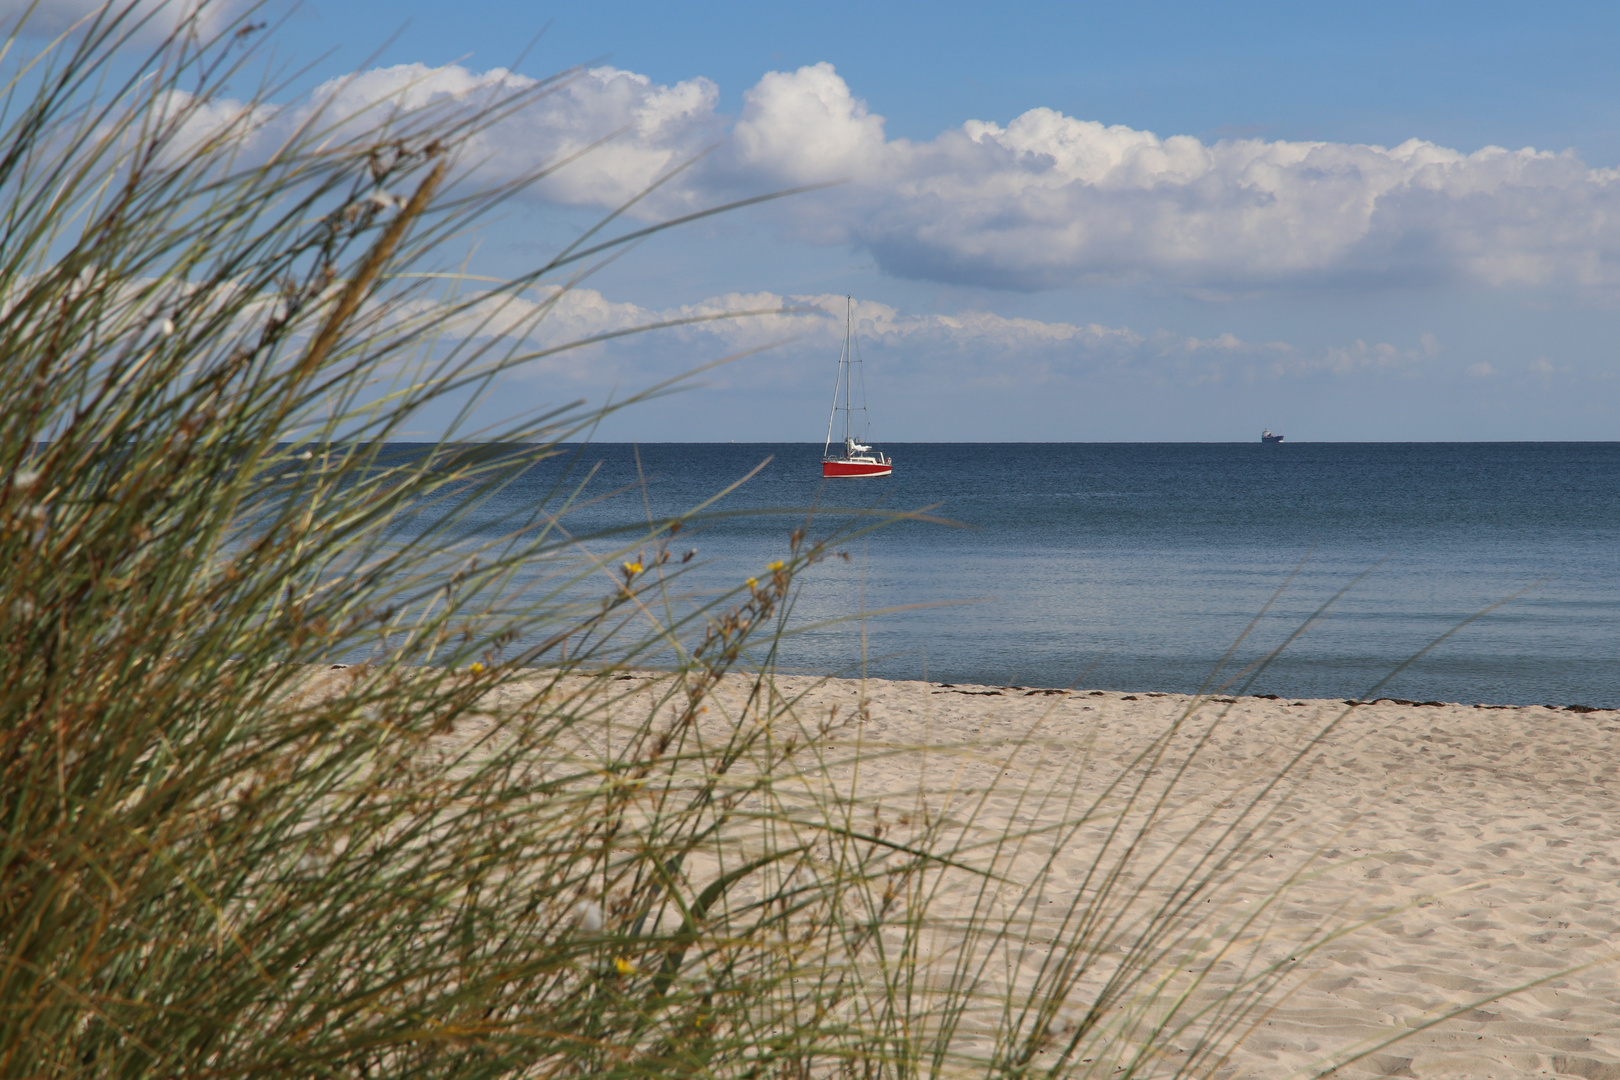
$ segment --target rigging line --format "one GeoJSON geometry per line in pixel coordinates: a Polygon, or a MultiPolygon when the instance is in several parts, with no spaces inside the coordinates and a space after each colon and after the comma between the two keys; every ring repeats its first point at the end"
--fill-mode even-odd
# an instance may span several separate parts
{"type": "MultiPolygon", "coordinates": [[[[835,382],[835,386],[831,409],[829,415],[829,421],[826,441],[824,445],[824,459],[829,455],[830,447],[831,433],[837,410],[837,403],[840,384],[844,378],[846,357],[849,346],[847,315],[846,313],[846,339],[839,359],[838,378],[835,382]]],[[[846,412],[846,429],[847,425],[847,410],[846,412]]]]}
{"type": "Polygon", "coordinates": [[[870,416],[867,401],[867,394],[864,383],[864,358],[859,351],[858,339],[851,337],[853,351],[851,364],[860,363],[859,376],[861,384],[859,397],[862,403],[860,407],[865,423],[863,438],[870,442],[870,416]]]}
{"type": "Polygon", "coordinates": [[[846,296],[846,335],[844,347],[844,356],[847,362],[844,368],[845,384],[845,427],[846,455],[848,451],[848,443],[851,433],[851,418],[850,414],[852,389],[853,357],[851,350],[851,332],[852,300],[851,296],[846,296]]]}

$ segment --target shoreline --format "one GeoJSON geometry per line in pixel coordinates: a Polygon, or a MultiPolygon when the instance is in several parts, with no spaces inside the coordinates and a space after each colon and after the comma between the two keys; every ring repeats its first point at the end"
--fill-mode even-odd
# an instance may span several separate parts
{"type": "MultiPolygon", "coordinates": [[[[936,692],[988,697],[1088,696],[1121,701],[1172,699],[1182,702],[1197,700],[1216,704],[1255,703],[1276,703],[1289,707],[1356,707],[1391,706],[1411,708],[1458,708],[1485,711],[1520,711],[1536,709],[1557,713],[1586,714],[1613,713],[1620,717],[1620,707],[1596,706],[1584,703],[1554,704],[1550,703],[1510,704],[1410,699],[1382,696],[1373,699],[1296,697],[1273,694],[1194,694],[1176,691],[1097,689],[1083,686],[1067,687],[1042,687],[1014,684],[936,682],[931,680],[825,675],[795,670],[782,670],[770,676],[777,680],[894,686],[928,685],[936,692]]],[[[597,677],[657,678],[672,675],[670,670],[655,668],[610,668],[573,671],[597,677]]],[[[365,662],[314,665],[318,669],[337,670],[368,667],[365,662]]],[[[554,668],[519,669],[531,677],[543,677],[552,673],[554,668]]],[[[744,678],[742,669],[731,671],[726,678],[744,678]]]]}
{"type": "MultiPolygon", "coordinates": [[[[1468,708],[1491,711],[1537,709],[1578,714],[1599,713],[1620,713],[1620,707],[1613,708],[1583,704],[1532,704],[1520,705],[1408,699],[1383,696],[1374,699],[1292,698],[1275,694],[1213,694],[1199,695],[1176,692],[1133,690],[1098,690],[1083,688],[1048,688],[1017,685],[930,683],[936,690],[981,696],[1000,696],[1019,693],[1028,696],[1084,695],[1126,701],[1157,698],[1172,698],[1184,701],[1200,700],[1213,703],[1234,704],[1247,701],[1285,703],[1290,707],[1309,706],[1328,707],[1336,704],[1352,707],[1388,705],[1417,708],[1468,708]]],[[[895,680],[874,678],[863,681],[877,683],[910,682],[915,680],[895,680]]]]}

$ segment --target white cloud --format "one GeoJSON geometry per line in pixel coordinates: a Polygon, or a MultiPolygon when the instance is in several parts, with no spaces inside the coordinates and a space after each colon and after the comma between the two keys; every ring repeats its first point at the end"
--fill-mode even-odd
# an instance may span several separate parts
{"type": "Polygon", "coordinates": [[[769,72],[745,95],[745,109],[732,134],[737,161],[773,179],[799,184],[858,178],[882,181],[887,168],[883,117],[869,114],[864,102],[855,98],[831,64],[822,62],[791,73],[769,72]]]}
{"type": "MultiPolygon", "coordinates": [[[[728,154],[691,177],[689,202],[713,201],[741,191],[844,179],[845,186],[782,204],[811,240],[844,242],[872,253],[887,271],[907,276],[1032,289],[1078,282],[1158,281],[1189,289],[1465,279],[1492,285],[1620,285],[1620,172],[1587,168],[1574,154],[1489,147],[1467,154],[1415,139],[1394,147],[1315,142],[1232,140],[1211,144],[1068,117],[1051,109],[1034,109],[1004,125],[972,120],[927,142],[885,138],[883,118],[869,111],[827,63],[769,74],[747,93],[728,154]]],[[[666,163],[673,147],[692,150],[694,129],[712,129],[713,87],[704,83],[704,95],[685,90],[684,106],[654,129],[628,131],[615,155],[666,163]]],[[[617,87],[582,81],[569,91],[583,104],[534,127],[569,134],[607,128],[583,102],[594,95],[614,100],[616,118],[690,85],[617,87]]],[[[607,206],[625,189],[582,184],[550,188],[555,197],[607,206]]],[[[654,171],[645,166],[632,174],[640,182],[654,171]]]]}
{"type": "MultiPolygon", "coordinates": [[[[1311,349],[1280,341],[1249,342],[1229,333],[1203,338],[1120,326],[1013,318],[972,310],[948,314],[913,314],[870,300],[854,304],[855,339],[877,378],[923,377],[961,392],[975,387],[1028,389],[1053,380],[1086,378],[1104,372],[1134,373],[1159,385],[1195,386],[1237,380],[1249,382],[1414,374],[1441,351],[1437,339],[1425,333],[1414,347],[1358,340],[1346,346],[1311,349]]],[[[452,337],[522,336],[527,348],[550,349],[583,338],[666,322],[739,312],[766,313],[698,322],[557,354],[541,362],[537,370],[581,384],[626,380],[630,386],[672,376],[725,356],[765,349],[761,363],[724,371],[714,378],[748,381],[753,377],[737,372],[765,370],[780,387],[816,386],[827,375],[843,341],[845,297],[828,294],[785,296],[767,292],[727,294],[662,310],[611,300],[589,287],[564,290],[547,287],[513,298],[477,300],[468,314],[447,328],[452,337]]],[[[412,315],[423,315],[426,305],[411,308],[412,315]]]]}
{"type": "Polygon", "coordinates": [[[1544,375],[1550,375],[1555,369],[1549,358],[1545,356],[1541,356],[1532,361],[1529,366],[1529,370],[1534,373],[1544,375]]]}
{"type": "MultiPolygon", "coordinates": [[[[681,341],[708,344],[731,353],[786,343],[822,351],[839,346],[844,330],[845,297],[832,294],[785,296],[767,292],[724,294],[695,303],[658,310],[608,299],[595,289],[540,287],[519,297],[480,299],[448,329],[455,336],[488,337],[523,333],[536,347],[547,348],[586,337],[676,320],[706,320],[664,331],[681,341]],[[750,313],[740,317],[712,318],[734,313],[750,313]]],[[[872,300],[853,305],[854,331],[862,349],[928,350],[937,348],[970,349],[983,357],[1048,349],[1125,352],[1142,348],[1145,339],[1128,328],[1011,318],[976,310],[951,315],[906,313],[872,300]]]]}
{"type": "MultiPolygon", "coordinates": [[[[1589,169],[1574,153],[1488,147],[1468,154],[1413,138],[1397,146],[1239,139],[1207,143],[1033,109],[1004,124],[972,120],[926,141],[887,138],[882,117],[869,110],[828,63],[786,72],[767,73],[747,94],[734,124],[718,112],[718,88],[702,77],[667,85],[615,68],[593,68],[530,102],[473,141],[464,155],[494,181],[524,176],[605,139],[606,143],[546,178],[535,190],[543,198],[574,205],[615,207],[730,133],[725,146],[661,190],[636,212],[650,218],[795,185],[846,179],[840,186],[771,204],[804,240],[862,249],[897,276],[1030,290],[1071,284],[1149,282],[1210,298],[1278,288],[1466,281],[1493,287],[1559,285],[1612,291],[1620,285],[1620,170],[1589,169]]],[[[278,112],[260,135],[268,145],[322,105],[332,117],[397,105],[482,103],[535,87],[533,80],[498,69],[401,65],[326,84],[307,102],[278,112]]]]}
{"type": "MultiPolygon", "coordinates": [[[[507,180],[580,153],[593,143],[607,141],[549,176],[538,188],[544,195],[562,202],[615,207],[642,192],[670,170],[689,161],[724,134],[717,112],[718,87],[706,78],[695,78],[668,86],[656,85],[644,76],[607,67],[591,69],[532,102],[483,137],[468,156],[486,161],[497,177],[507,180]]],[[[668,213],[693,206],[703,193],[686,184],[660,191],[649,207],[653,213],[668,213]]]]}
{"type": "MultiPolygon", "coordinates": [[[[1000,287],[1039,288],[1082,282],[1153,281],[1203,293],[1283,286],[1469,280],[1491,286],[1559,284],[1607,288],[1620,284],[1620,171],[1590,169],[1573,153],[1489,147],[1467,154],[1413,138],[1393,148],[1324,142],[1225,140],[1213,144],[1083,120],[1038,107],[1003,125],[971,120],[926,142],[885,138],[883,119],[856,97],[830,64],[765,75],[747,94],[728,149],[682,182],[688,205],[789,185],[846,180],[840,187],[777,204],[812,241],[845,243],[871,253],[883,268],[898,275],[1000,287]]],[[[525,120],[537,146],[559,137],[568,146],[650,109],[661,121],[625,132],[603,160],[602,174],[624,173],[625,184],[558,181],[546,193],[566,201],[608,206],[718,128],[713,85],[699,79],[669,89],[617,72],[612,83],[594,76],[569,88],[567,110],[550,107],[525,120]]]]}
{"type": "Polygon", "coordinates": [[[1481,378],[1487,378],[1495,374],[1495,370],[1491,364],[1487,362],[1480,362],[1469,366],[1467,369],[1467,374],[1472,377],[1481,378]]]}
{"type": "MultiPolygon", "coordinates": [[[[459,160],[485,183],[513,182],[549,170],[533,189],[541,197],[568,204],[617,208],[724,137],[716,85],[699,77],[669,86],[656,85],[644,76],[607,67],[585,70],[544,88],[537,80],[499,67],[478,73],[456,64],[437,67],[414,63],[372,69],[322,83],[307,98],[289,105],[252,107],[233,99],[216,99],[196,109],[171,152],[182,156],[229,124],[245,119],[243,153],[264,160],[296,135],[329,141],[351,138],[390,125],[409,131],[430,118],[450,120],[487,106],[505,112],[498,122],[469,136],[460,147],[459,160]],[[511,104],[519,94],[526,99],[520,108],[511,104]]],[[[636,212],[645,218],[684,212],[711,197],[700,185],[686,184],[663,187],[636,212]]],[[[191,102],[178,94],[173,109],[191,102]]]]}
{"type": "MultiPolygon", "coordinates": [[[[1041,107],[1004,125],[973,120],[926,143],[876,140],[882,121],[837,92],[842,81],[825,65],[769,75],[738,126],[740,158],[761,169],[761,148],[828,146],[853,183],[837,193],[796,203],[801,216],[820,229],[835,215],[848,242],[871,251],[885,268],[904,275],[1016,287],[1150,279],[1188,287],[1215,288],[1358,280],[1435,280],[1461,276],[1492,285],[1620,283],[1620,173],[1587,168],[1574,154],[1488,147],[1469,155],[1414,139],[1393,148],[1317,142],[1225,140],[1213,144],[1077,119],[1041,107]]],[[[787,184],[825,179],[831,171],[816,159],[781,151],[771,176],[787,184]]]]}
{"type": "Polygon", "coordinates": [[[1369,370],[1407,370],[1436,354],[1438,347],[1431,335],[1425,335],[1419,347],[1403,349],[1389,343],[1368,343],[1358,339],[1352,346],[1328,348],[1313,365],[1340,375],[1369,370]]]}
{"type": "MultiPolygon", "coordinates": [[[[160,40],[193,14],[198,15],[198,29],[205,34],[217,30],[247,5],[241,0],[213,0],[207,3],[197,0],[128,0],[120,6],[128,9],[122,25],[135,33],[135,40],[145,43],[160,40]]],[[[93,22],[96,14],[112,7],[106,0],[0,0],[0,23],[8,31],[19,25],[25,36],[54,37],[78,26],[82,28],[93,22]]]]}
{"type": "MultiPolygon", "coordinates": [[[[847,179],[842,185],[772,204],[803,240],[863,248],[890,274],[1000,288],[1045,288],[1078,283],[1148,282],[1214,298],[1279,288],[1462,281],[1496,287],[1620,288],[1620,171],[1586,167],[1574,153],[1486,148],[1467,154],[1413,138],[1397,146],[1231,139],[1208,144],[1190,136],[1161,136],[1036,108],[1006,123],[971,120],[928,141],[886,138],[884,120],[859,100],[831,65],[769,73],[750,89],[725,145],[636,209],[642,217],[657,217],[787,186],[847,179]]],[[[605,141],[537,185],[540,198],[577,206],[616,207],[727,135],[716,85],[701,77],[666,86],[629,71],[596,67],[537,97],[473,140],[463,156],[491,180],[513,180],[605,141]]],[[[312,115],[382,117],[381,108],[474,105],[533,89],[533,79],[501,71],[400,64],[325,84],[307,101],[264,117],[258,139],[266,149],[312,115]]]]}

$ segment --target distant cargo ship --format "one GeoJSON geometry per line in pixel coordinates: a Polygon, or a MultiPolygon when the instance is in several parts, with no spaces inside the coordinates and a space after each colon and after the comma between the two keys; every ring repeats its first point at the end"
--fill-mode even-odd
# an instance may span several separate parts
{"type": "Polygon", "coordinates": [[[1268,429],[1263,431],[1261,438],[1263,443],[1281,443],[1285,437],[1281,434],[1274,434],[1268,429]]]}

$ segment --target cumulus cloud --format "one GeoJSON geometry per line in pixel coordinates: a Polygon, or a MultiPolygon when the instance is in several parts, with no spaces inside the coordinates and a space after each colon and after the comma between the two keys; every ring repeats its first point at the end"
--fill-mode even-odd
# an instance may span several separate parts
{"type": "MultiPolygon", "coordinates": [[[[474,141],[464,156],[497,181],[528,175],[601,141],[601,146],[550,175],[535,190],[544,200],[604,208],[617,206],[718,143],[722,145],[636,211],[650,218],[785,187],[843,180],[838,187],[774,203],[770,211],[810,242],[840,244],[870,253],[884,270],[900,276],[1004,288],[1039,289],[1081,283],[1150,283],[1208,297],[1240,296],[1277,288],[1463,281],[1494,287],[1557,285],[1611,290],[1620,285],[1620,170],[1589,168],[1574,152],[1488,147],[1467,154],[1413,138],[1397,146],[1167,136],[1035,108],[1005,123],[971,120],[924,142],[886,136],[883,117],[869,109],[829,63],[767,74],[747,92],[737,118],[720,114],[718,87],[699,76],[667,86],[616,68],[592,68],[529,102],[474,141]]],[[[262,124],[266,142],[311,117],[378,116],[385,108],[484,103],[536,86],[532,79],[505,71],[401,64],[327,84],[262,124]]]]}
{"type": "MultiPolygon", "coordinates": [[[[1493,286],[1560,284],[1609,287],[1620,282],[1620,171],[1588,168],[1574,153],[1488,147],[1468,154],[1413,138],[1393,148],[1334,143],[1167,137],[1036,108],[1004,124],[971,120],[926,142],[886,138],[883,118],[869,110],[828,63],[769,73],[748,91],[725,151],[677,186],[688,206],[780,186],[847,180],[833,191],[790,200],[781,207],[813,241],[845,243],[870,252],[884,269],[903,276],[1012,288],[1042,288],[1074,283],[1152,281],[1198,291],[1363,282],[1385,283],[1471,280],[1493,286]]],[[[714,137],[722,125],[714,84],[698,78],[668,88],[624,72],[600,68],[525,112],[494,140],[510,170],[619,130],[607,149],[564,171],[544,192],[566,202],[612,206],[714,137]]]]}
{"type": "MultiPolygon", "coordinates": [[[[726,135],[717,109],[718,88],[708,79],[696,78],[665,87],[644,76],[608,67],[584,70],[547,84],[500,67],[478,72],[456,64],[435,67],[416,63],[377,68],[324,82],[298,103],[274,105],[219,99],[198,106],[178,92],[170,108],[192,107],[192,114],[170,151],[180,157],[227,129],[249,159],[266,159],[295,136],[329,141],[355,137],[392,125],[408,131],[430,120],[447,120],[486,108],[500,112],[500,120],[468,136],[459,148],[460,165],[488,184],[541,176],[531,191],[539,197],[566,204],[617,207],[699,158],[726,135]]],[[[643,217],[659,217],[691,209],[713,196],[699,184],[663,186],[636,211],[643,217]]]]}
{"type": "MultiPolygon", "coordinates": [[[[608,67],[590,69],[541,96],[480,138],[468,158],[485,163],[500,179],[513,179],[570,157],[576,159],[546,178],[537,190],[560,202],[616,207],[647,189],[671,170],[689,162],[724,135],[722,118],[717,114],[718,87],[708,79],[695,78],[667,86],[655,84],[645,76],[608,67]]],[[[695,205],[707,194],[690,184],[662,189],[648,207],[651,213],[666,213],[695,205]]],[[[414,73],[417,78],[436,84],[452,71],[459,82],[470,79],[470,73],[454,68],[414,73]]],[[[503,71],[500,78],[516,89],[528,87],[503,71]]],[[[466,93],[451,86],[447,92],[466,93]]]]}
{"type": "Polygon", "coordinates": [[[1467,154],[1413,138],[1397,147],[1240,139],[1205,142],[1068,117],[1049,108],[1032,109],[1005,125],[972,120],[927,142],[882,139],[882,125],[825,64],[767,76],[751,94],[737,128],[736,151],[741,164],[785,184],[822,180],[839,171],[852,182],[836,194],[800,202],[800,214],[820,230],[836,215],[843,239],[871,252],[885,268],[902,275],[1010,287],[1039,288],[1078,282],[1158,281],[1186,287],[1221,288],[1359,280],[1420,281],[1467,278],[1493,285],[1564,283],[1607,286],[1620,279],[1620,172],[1590,169],[1574,154],[1489,147],[1467,154]]]}
{"type": "MultiPolygon", "coordinates": [[[[1206,293],[1283,286],[1469,280],[1491,286],[1556,284],[1607,287],[1620,284],[1620,171],[1588,168],[1575,153],[1487,147],[1468,154],[1413,138],[1397,146],[1235,139],[1211,143],[1078,119],[1043,107],[1003,124],[971,120],[926,142],[886,138],[883,119],[854,94],[829,63],[767,74],[746,95],[726,148],[680,184],[687,205],[791,185],[847,180],[834,190],[789,200],[779,206],[812,241],[843,243],[869,252],[891,274],[1026,290],[1071,284],[1148,281],[1206,293]]],[[[610,206],[715,135],[722,124],[714,85],[700,78],[665,88],[624,72],[601,69],[516,120],[531,136],[502,146],[571,148],[622,128],[598,163],[572,166],[545,193],[568,202],[610,206]]]]}
{"type": "MultiPolygon", "coordinates": [[[[515,180],[579,155],[535,186],[537,198],[573,206],[616,207],[696,159],[634,212],[647,220],[789,186],[843,180],[837,187],[772,203],[769,212],[806,242],[851,245],[900,277],[1029,290],[1082,283],[1149,283],[1215,299],[1267,290],[1451,282],[1503,287],[1576,287],[1613,293],[1620,284],[1620,171],[1588,167],[1575,153],[1489,147],[1466,153],[1413,138],[1397,146],[1161,136],[1035,108],[1005,123],[971,120],[926,141],[887,138],[883,118],[866,106],[828,62],[768,74],[749,90],[737,118],[720,115],[718,87],[703,77],[662,85],[631,71],[594,67],[539,94],[468,144],[461,159],[492,181],[515,180]]],[[[397,64],[324,84],[304,101],[254,114],[254,140],[265,155],[300,125],[348,126],[410,108],[482,106],[537,87],[534,80],[506,70],[397,64]]],[[[198,135],[231,117],[235,102],[222,102],[198,120],[198,135]]]]}
{"type": "MultiPolygon", "coordinates": [[[[193,15],[198,16],[197,28],[205,34],[218,29],[247,5],[241,0],[215,0],[205,3],[200,0],[136,0],[129,8],[123,25],[134,31],[138,41],[149,43],[164,37],[193,15]]],[[[25,36],[54,37],[75,28],[88,25],[109,6],[106,0],[0,0],[0,23],[8,31],[17,26],[25,36]]]]}
{"type": "Polygon", "coordinates": [[[822,62],[790,73],[768,72],[745,96],[745,109],[733,132],[736,161],[772,179],[798,184],[848,179],[884,180],[889,167],[883,117],[869,114],[865,102],[855,98],[832,64],[822,62]]]}

